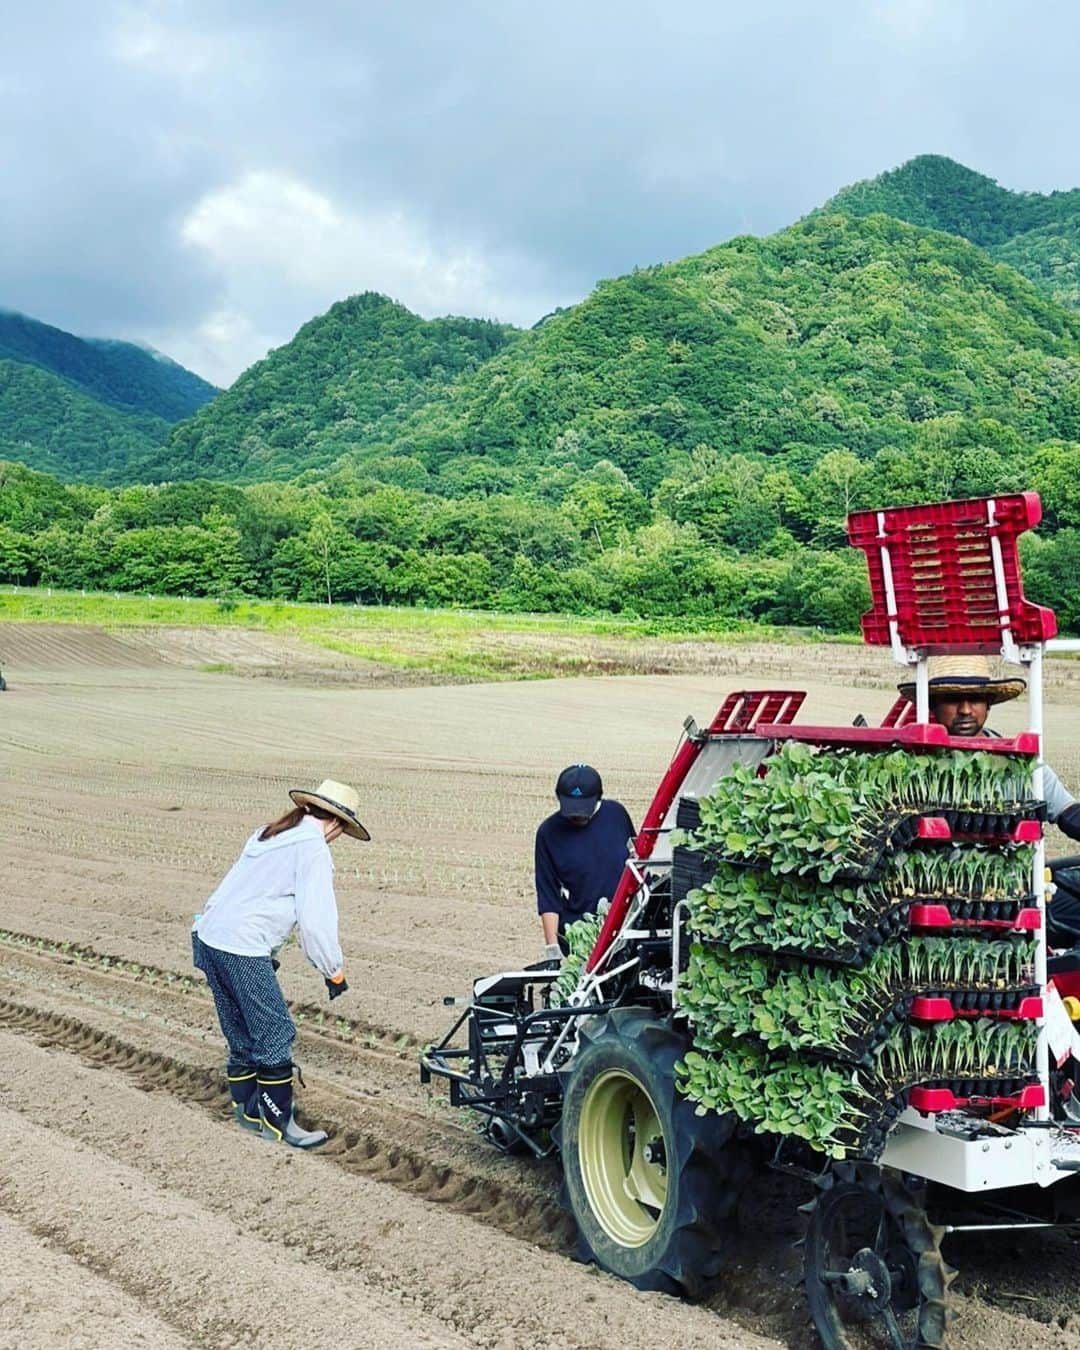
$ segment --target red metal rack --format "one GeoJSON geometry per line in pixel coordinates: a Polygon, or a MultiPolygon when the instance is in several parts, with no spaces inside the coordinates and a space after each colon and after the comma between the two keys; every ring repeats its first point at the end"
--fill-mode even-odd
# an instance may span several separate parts
{"type": "Polygon", "coordinates": [[[1037,755],[1039,747],[1038,736],[1026,731],[1013,738],[995,737],[950,737],[941,724],[912,722],[899,726],[837,728],[833,726],[802,724],[793,725],[758,722],[754,728],[756,734],[769,739],[806,741],[833,748],[877,748],[894,745],[913,750],[926,749],[948,749],[979,750],[991,753],[1022,755],[1037,755]]]}
{"type": "Polygon", "coordinates": [[[793,721],[806,698],[806,691],[784,690],[756,690],[752,691],[736,691],[729,694],[710,725],[708,735],[743,735],[751,733],[760,734],[759,724],[787,726],[793,721]]]}
{"type": "Polygon", "coordinates": [[[1001,497],[857,512],[848,517],[848,540],[867,555],[873,607],[861,619],[865,642],[929,654],[945,652],[1013,653],[1019,646],[1044,643],[1058,631],[1053,611],[1027,601],[1022,593],[1017,538],[1041,520],[1041,503],[1036,492],[1001,497]]]}

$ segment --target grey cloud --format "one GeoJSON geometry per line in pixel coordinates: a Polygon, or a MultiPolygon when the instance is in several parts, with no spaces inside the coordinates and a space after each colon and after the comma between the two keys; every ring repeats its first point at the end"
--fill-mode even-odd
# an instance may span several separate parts
{"type": "MultiPolygon", "coordinates": [[[[191,0],[108,6],[54,0],[6,20],[0,67],[0,301],[78,331],[171,341],[214,378],[227,378],[266,341],[280,342],[334,294],[379,284],[379,231],[364,223],[398,215],[435,271],[466,254],[485,261],[474,300],[499,316],[530,322],[529,307],[571,301],[603,276],[704,248],[738,232],[767,232],[787,224],[841,186],[928,151],[950,154],[1010,186],[1045,190],[1079,184],[1074,58],[1080,19],[1074,5],[1058,0],[1032,9],[1004,0],[784,0],[757,3],[549,0],[544,6],[477,0],[407,5],[191,0]],[[228,256],[195,247],[180,231],[198,205],[255,173],[302,185],[342,216],[332,267],[281,271],[272,253],[230,281],[228,256]],[[218,332],[249,331],[249,340],[200,354],[200,326],[227,309],[218,332]]],[[[403,264],[397,275],[405,303],[444,293],[403,264]]],[[[466,283],[445,294],[469,300],[466,283]]]]}

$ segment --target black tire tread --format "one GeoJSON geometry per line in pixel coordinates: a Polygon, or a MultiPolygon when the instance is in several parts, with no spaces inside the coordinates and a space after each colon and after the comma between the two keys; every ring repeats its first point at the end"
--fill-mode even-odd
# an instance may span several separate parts
{"type": "Polygon", "coordinates": [[[630,1257],[602,1232],[592,1240],[587,1233],[590,1215],[578,1213],[584,1197],[575,1204],[574,1189],[566,1179],[567,1160],[564,1156],[563,1203],[578,1223],[579,1259],[597,1264],[639,1288],[701,1299],[716,1287],[732,1244],[734,1224],[741,1191],[751,1170],[749,1155],[735,1137],[735,1117],[710,1113],[698,1117],[693,1104],[676,1090],[674,1066],[690,1046],[687,1038],[649,1009],[621,1008],[582,1023],[579,1053],[561,1075],[564,1092],[564,1114],[553,1133],[561,1153],[567,1133],[576,1138],[576,1120],[567,1121],[565,1104],[574,1104],[571,1088],[589,1068],[596,1045],[624,1057],[632,1068],[635,1056],[642,1055],[651,1075],[650,1091],[660,1090],[670,1104],[669,1177],[669,1203],[675,1203],[675,1216],[665,1241],[648,1253],[651,1242],[630,1257]],[[647,1268],[637,1269],[645,1256],[651,1258],[647,1268]]]}

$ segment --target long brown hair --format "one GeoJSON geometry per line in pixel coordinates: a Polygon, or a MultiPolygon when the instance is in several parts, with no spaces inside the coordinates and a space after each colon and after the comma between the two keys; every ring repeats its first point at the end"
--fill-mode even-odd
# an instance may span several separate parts
{"type": "Polygon", "coordinates": [[[310,806],[297,806],[282,816],[266,825],[259,834],[259,841],[266,841],[288,830],[296,827],[307,816],[323,821],[335,818],[333,813],[308,805],[310,806]]]}

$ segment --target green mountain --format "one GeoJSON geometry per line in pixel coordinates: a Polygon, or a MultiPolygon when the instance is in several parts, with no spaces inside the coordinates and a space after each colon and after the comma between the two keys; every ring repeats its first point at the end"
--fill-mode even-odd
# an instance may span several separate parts
{"type": "Polygon", "coordinates": [[[145,412],[123,412],[91,397],[74,384],[32,364],[0,358],[0,458],[11,459],[61,477],[98,481],[127,481],[138,477],[140,461],[159,450],[169,434],[169,422],[145,412]]]}
{"type": "Polygon", "coordinates": [[[119,410],[147,414],[173,423],[191,416],[218,393],[218,389],[164,355],[132,343],[106,339],[81,338],[20,314],[0,310],[0,359],[32,365],[63,378],[90,397],[119,410]]]}
{"type": "Polygon", "coordinates": [[[824,210],[767,239],[737,238],[697,256],[604,282],[582,303],[547,317],[528,332],[467,319],[425,320],[373,293],[336,304],[165,438],[167,424],[93,401],[76,383],[28,363],[0,360],[0,456],[111,487],[62,484],[16,464],[0,465],[0,581],[171,594],[325,600],[647,615],[661,627],[681,616],[710,624],[748,619],[852,631],[866,602],[863,560],[844,545],[844,518],[852,508],[1035,488],[1043,495],[1044,525],[1023,547],[1027,593],[1057,610],[1063,629],[1080,632],[1080,315],[1045,292],[1070,286],[1074,193],[1028,198],[932,157],[853,189],[845,211],[824,210]],[[880,209],[922,215],[914,224],[880,209]]]}
{"type": "Polygon", "coordinates": [[[943,230],[967,238],[1026,276],[1061,303],[1080,308],[1080,188],[1048,194],[1010,191],[991,179],[942,156],[926,155],[913,159],[897,169],[844,188],[820,209],[823,214],[841,212],[859,217],[881,212],[916,225],[943,230]]]}
{"type": "Polygon", "coordinates": [[[1042,226],[1017,235],[989,250],[992,256],[1027,276],[1042,290],[1060,303],[1072,309],[1080,309],[1080,211],[1056,223],[1042,226]]]}
{"type": "Polygon", "coordinates": [[[153,469],[158,477],[268,478],[344,463],[378,478],[449,495],[547,483],[552,494],[597,461],[610,461],[647,492],[685,463],[695,448],[777,457],[806,471],[831,448],[864,458],[914,445],[924,424],[947,418],[977,439],[977,424],[990,422],[1014,438],[1080,437],[1080,320],[974,245],[952,234],[917,227],[889,217],[818,214],[767,239],[739,238],[700,255],[603,283],[582,303],[523,334],[458,320],[423,321],[378,296],[363,296],[336,306],[236,382],[233,388],[176,430],[153,469]],[[458,362],[450,364],[436,334],[455,343],[458,362]]]}
{"type": "Polygon", "coordinates": [[[211,405],[175,430],[156,472],[171,478],[201,476],[255,479],[287,478],[304,469],[323,468],[357,445],[380,439],[388,417],[393,426],[419,406],[445,398],[448,386],[515,342],[520,335],[515,328],[481,320],[448,317],[427,321],[383,296],[367,293],[346,299],[303,326],[290,342],[250,368],[211,405]]]}

